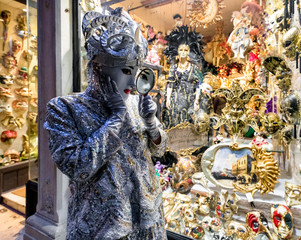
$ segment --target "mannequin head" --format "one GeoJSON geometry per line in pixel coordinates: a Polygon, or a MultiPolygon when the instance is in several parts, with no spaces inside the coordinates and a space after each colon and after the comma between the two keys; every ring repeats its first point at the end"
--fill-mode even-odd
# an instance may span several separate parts
{"type": "Polygon", "coordinates": [[[279,239],[287,239],[292,235],[293,231],[293,218],[292,214],[290,210],[287,206],[280,204],[276,204],[271,207],[271,211],[272,223],[274,231],[277,235],[279,239]]]}
{"type": "Polygon", "coordinates": [[[189,46],[185,44],[181,44],[178,48],[178,56],[180,60],[182,59],[189,60],[189,56],[190,50],[189,46]]]}

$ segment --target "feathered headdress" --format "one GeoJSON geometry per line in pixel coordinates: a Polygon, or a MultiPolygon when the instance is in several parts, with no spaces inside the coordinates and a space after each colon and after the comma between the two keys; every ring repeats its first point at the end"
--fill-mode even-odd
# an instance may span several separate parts
{"type": "Polygon", "coordinates": [[[181,26],[171,32],[165,39],[168,43],[167,42],[168,46],[164,51],[164,56],[165,54],[172,63],[178,54],[178,47],[182,44],[188,45],[190,49],[190,53],[189,56],[192,62],[198,65],[202,63],[203,59],[203,54],[202,49],[204,44],[202,40],[203,36],[190,28],[187,26],[181,26]]]}

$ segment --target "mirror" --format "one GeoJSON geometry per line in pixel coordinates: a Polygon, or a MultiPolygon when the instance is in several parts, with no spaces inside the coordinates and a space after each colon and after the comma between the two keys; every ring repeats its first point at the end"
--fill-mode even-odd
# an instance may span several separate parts
{"type": "Polygon", "coordinates": [[[136,90],[137,90],[139,94],[146,95],[152,90],[155,84],[155,74],[153,70],[149,68],[145,68],[147,69],[143,69],[138,75],[136,79],[136,90]]]}

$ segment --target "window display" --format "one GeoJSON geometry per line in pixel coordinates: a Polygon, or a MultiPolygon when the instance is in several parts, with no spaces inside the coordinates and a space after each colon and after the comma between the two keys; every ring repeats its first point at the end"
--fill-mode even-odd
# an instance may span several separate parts
{"type": "MultiPolygon", "coordinates": [[[[2,63],[0,67],[0,101],[1,107],[0,122],[1,140],[0,144],[1,154],[1,166],[8,166],[17,162],[33,159],[37,159],[37,123],[36,119],[37,113],[37,62],[36,39],[37,38],[36,9],[29,4],[25,5],[13,0],[8,4],[0,2],[2,29],[2,45],[1,49],[2,63]]],[[[34,171],[32,168],[32,173],[36,172],[37,164],[34,171]]],[[[31,176],[31,178],[36,177],[36,173],[31,176]]]]}
{"type": "MultiPolygon", "coordinates": [[[[301,106],[300,59],[301,19],[299,1],[263,0],[249,0],[236,3],[228,1],[162,1],[160,6],[140,5],[123,1],[116,5],[126,8],[134,19],[139,19],[149,44],[148,62],[161,66],[162,70],[156,77],[154,88],[148,95],[155,97],[158,105],[162,110],[157,113],[169,138],[168,148],[163,157],[152,157],[162,191],[166,230],[173,232],[194,239],[263,239],[298,239],[301,235],[301,210],[300,197],[301,167],[300,134],[301,106]],[[163,12],[169,14],[170,20],[162,19],[163,12]]],[[[6,65],[14,66],[14,59],[8,57],[6,65]]],[[[22,109],[23,102],[15,102],[15,107],[22,109]]],[[[19,86],[16,91],[27,92],[19,86]]],[[[108,50],[114,51],[114,46],[108,50]]],[[[3,111],[10,111],[4,107],[3,111]]]]}

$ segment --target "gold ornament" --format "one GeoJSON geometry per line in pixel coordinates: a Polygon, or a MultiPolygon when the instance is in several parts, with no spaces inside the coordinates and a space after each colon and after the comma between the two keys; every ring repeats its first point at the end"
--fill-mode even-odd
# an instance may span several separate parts
{"type": "MultiPolygon", "coordinates": [[[[259,101],[265,101],[265,96],[263,92],[259,89],[248,89],[244,91],[243,90],[240,85],[238,79],[234,79],[231,89],[225,88],[219,88],[214,92],[213,97],[218,96],[224,96],[227,100],[226,106],[222,109],[222,115],[218,119],[217,124],[212,128],[217,129],[222,125],[226,125],[230,134],[231,134],[236,138],[247,125],[249,125],[256,130],[258,130],[257,124],[253,117],[249,111],[254,111],[251,109],[248,110],[246,106],[254,96],[260,96],[259,101]]],[[[261,118],[260,114],[258,117],[261,118]]]]}
{"type": "Polygon", "coordinates": [[[217,22],[218,21],[222,20],[221,10],[226,7],[225,6],[222,0],[191,0],[187,2],[188,8],[188,12],[187,17],[188,17],[190,21],[190,25],[194,27],[202,27],[207,28],[208,24],[212,24],[217,22]]]}
{"type": "Polygon", "coordinates": [[[258,179],[256,184],[249,184],[245,185],[237,183],[233,183],[234,191],[237,191],[245,193],[251,193],[254,197],[255,192],[259,190],[261,194],[266,194],[271,191],[273,191],[276,183],[278,183],[277,179],[280,174],[278,163],[273,157],[273,153],[268,152],[260,146],[252,145],[252,151],[254,158],[256,161],[253,165],[251,172],[253,171],[254,176],[258,179]]]}
{"type": "Polygon", "coordinates": [[[294,184],[287,182],[285,182],[285,202],[286,202],[288,206],[299,205],[301,205],[301,185],[294,184]]]}
{"type": "Polygon", "coordinates": [[[228,226],[227,229],[227,236],[233,237],[233,239],[244,240],[252,239],[250,237],[249,231],[246,225],[235,221],[231,221],[228,226]]]}

